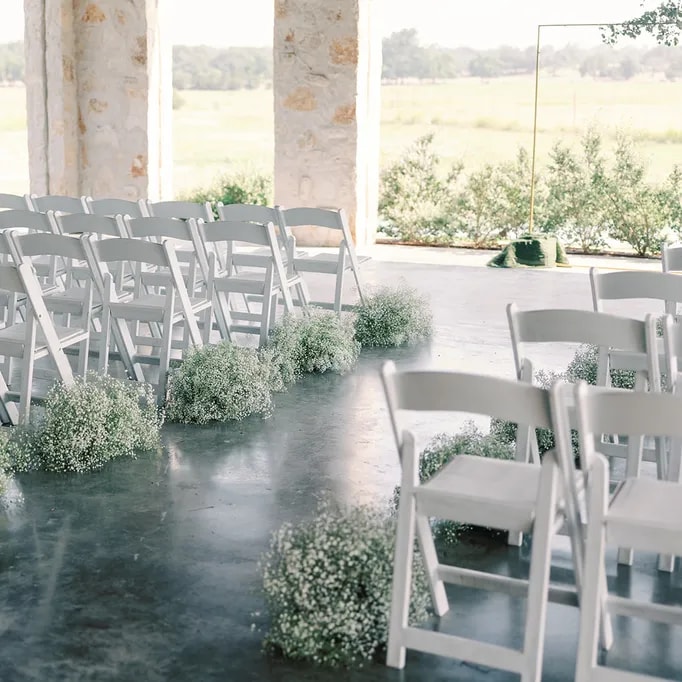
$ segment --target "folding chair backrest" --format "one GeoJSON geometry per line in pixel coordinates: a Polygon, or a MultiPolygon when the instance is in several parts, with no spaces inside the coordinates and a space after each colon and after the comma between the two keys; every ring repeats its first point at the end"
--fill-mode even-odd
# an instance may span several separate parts
{"type": "Polygon", "coordinates": [[[217,209],[220,220],[243,222],[251,222],[263,224],[271,222],[276,225],[279,223],[279,212],[276,208],[262,205],[250,204],[226,204],[218,203],[217,209]]]}
{"type": "Polygon", "coordinates": [[[599,434],[612,434],[627,435],[631,438],[647,436],[669,437],[682,440],[682,396],[668,393],[648,393],[598,387],[591,387],[582,382],[575,387],[575,403],[582,461],[582,465],[588,472],[591,467],[591,460],[597,451],[595,445],[599,434]]]}
{"type": "Polygon", "coordinates": [[[210,243],[223,241],[228,242],[238,241],[257,246],[273,246],[276,242],[273,223],[259,224],[247,222],[239,222],[222,220],[209,223],[198,223],[199,231],[204,241],[210,243]]]}
{"type": "Polygon", "coordinates": [[[549,392],[545,389],[522,382],[495,377],[450,371],[424,370],[397,371],[393,362],[383,364],[381,374],[396,443],[401,449],[403,436],[399,413],[403,411],[436,411],[459,412],[496,417],[516,423],[530,424],[538,428],[552,428],[552,419],[549,392]]]}
{"type": "Polygon", "coordinates": [[[176,200],[171,201],[147,202],[148,214],[153,217],[175,218],[176,219],[187,220],[191,218],[198,220],[200,219],[209,222],[214,221],[214,215],[210,202],[196,202],[176,200]]]}
{"type": "Polygon", "coordinates": [[[23,196],[7,193],[0,193],[0,209],[27,210],[33,210],[33,206],[29,196],[24,194],[23,196]]]}
{"type": "Polygon", "coordinates": [[[648,271],[630,271],[600,272],[595,268],[590,268],[590,277],[594,310],[602,310],[602,301],[609,300],[646,299],[660,301],[666,304],[673,304],[682,303],[682,278],[671,273],[648,271]]]}
{"type": "Polygon", "coordinates": [[[307,207],[296,207],[287,209],[279,208],[285,224],[289,227],[305,226],[322,227],[333,229],[340,230],[344,233],[344,237],[350,237],[347,227],[347,222],[345,218],[345,212],[341,209],[337,210],[307,207]]]}
{"type": "Polygon", "coordinates": [[[94,199],[87,196],[86,201],[90,214],[106,216],[127,215],[133,218],[144,217],[148,215],[147,210],[147,205],[144,199],[137,201],[114,198],[108,198],[94,199]]]}
{"type": "Polygon", "coordinates": [[[155,239],[166,238],[192,242],[192,234],[190,225],[185,221],[172,218],[154,217],[140,217],[138,218],[125,218],[124,221],[126,228],[127,236],[139,239],[146,239],[153,238],[155,239]]]}
{"type": "Polygon", "coordinates": [[[88,208],[84,197],[76,197],[61,195],[49,195],[39,196],[32,194],[30,199],[36,211],[43,212],[50,210],[62,213],[88,213],[88,208]]]}
{"type": "Polygon", "coordinates": [[[682,272],[682,245],[678,244],[676,245],[664,245],[662,251],[662,272],[682,272]]]}
{"type": "Polygon", "coordinates": [[[38,231],[47,232],[58,232],[55,219],[54,212],[50,211],[42,213],[25,209],[20,209],[0,211],[0,229],[21,228],[38,231]]]}
{"type": "Polygon", "coordinates": [[[82,241],[76,237],[69,235],[42,233],[33,233],[23,234],[11,231],[8,236],[20,257],[27,257],[31,258],[43,255],[51,255],[78,261],[86,259],[86,254],[82,241]]]}
{"type": "Polygon", "coordinates": [[[125,228],[121,216],[108,216],[84,214],[75,214],[69,214],[57,215],[56,220],[59,230],[61,234],[97,234],[98,236],[115,237],[122,237],[126,236],[125,228]]]}
{"type": "Polygon", "coordinates": [[[159,267],[169,267],[168,252],[173,250],[170,245],[151,242],[126,237],[121,239],[92,240],[98,260],[105,263],[127,261],[152,265],[159,267]]]}
{"type": "MultiPolygon", "coordinates": [[[[595,311],[572,309],[549,309],[520,311],[514,302],[506,305],[516,371],[519,378],[531,380],[532,363],[525,355],[523,345],[533,343],[578,343],[635,353],[646,353],[652,340],[647,337],[650,331],[645,321],[595,311]]],[[[649,371],[655,371],[654,367],[649,367],[649,371]]]]}

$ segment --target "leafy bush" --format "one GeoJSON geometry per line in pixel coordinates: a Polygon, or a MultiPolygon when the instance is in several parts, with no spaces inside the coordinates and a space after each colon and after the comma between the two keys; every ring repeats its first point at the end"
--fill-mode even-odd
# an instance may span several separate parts
{"type": "Polygon", "coordinates": [[[589,252],[606,247],[606,217],[604,208],[607,189],[605,162],[601,152],[602,142],[600,134],[590,128],[582,138],[582,156],[578,156],[560,141],[555,144],[550,153],[550,161],[546,175],[546,196],[543,216],[535,223],[542,226],[544,231],[556,232],[569,243],[580,247],[582,251],[589,252]]]}
{"type": "Polygon", "coordinates": [[[235,346],[227,341],[218,344],[189,350],[183,362],[169,373],[167,412],[168,421],[203,424],[214,421],[240,420],[252,414],[269,415],[272,405],[272,388],[271,369],[255,349],[235,346]]]}
{"type": "Polygon", "coordinates": [[[342,374],[352,369],[358,359],[360,346],[354,337],[354,330],[352,324],[330,311],[313,308],[301,317],[290,315],[285,316],[282,322],[273,327],[267,349],[284,385],[291,383],[306,373],[323,373],[329,371],[342,374]]]}
{"type": "MultiPolygon", "coordinates": [[[[462,454],[509,460],[514,458],[515,453],[513,442],[501,437],[499,433],[493,430],[486,435],[471,421],[467,421],[461,431],[455,435],[442,433],[433,438],[419,456],[419,478],[422,483],[428,481],[456,456],[462,454]]],[[[433,520],[434,536],[436,540],[445,544],[451,544],[457,541],[461,533],[471,529],[469,525],[447,520],[433,520]]],[[[394,491],[392,506],[397,509],[401,487],[397,486],[394,491]]],[[[500,531],[493,530],[495,534],[500,531]]]]}
{"type": "Polygon", "coordinates": [[[679,202],[680,170],[675,169],[665,185],[652,185],[645,180],[646,169],[644,164],[635,152],[632,141],[621,134],[617,142],[613,171],[609,179],[607,196],[609,233],[612,238],[630,244],[638,255],[645,256],[651,253],[659,253],[663,242],[671,239],[671,230],[674,220],[679,219],[680,207],[679,202]]]}
{"type": "Polygon", "coordinates": [[[381,231],[386,235],[406,241],[416,241],[426,243],[449,243],[455,239],[456,233],[454,204],[455,196],[453,189],[462,168],[461,164],[456,164],[443,176],[439,171],[440,159],[433,150],[433,133],[416,140],[400,159],[382,172],[379,202],[379,212],[382,219],[381,231]]]}
{"type": "Polygon", "coordinates": [[[215,207],[218,202],[225,204],[247,204],[272,205],[274,200],[272,178],[266,175],[242,172],[229,175],[227,174],[217,179],[215,183],[207,189],[197,189],[183,198],[190,201],[203,203],[207,201],[211,203],[214,208],[215,217],[219,218],[215,207]]]}
{"type": "MultiPolygon", "coordinates": [[[[595,346],[583,345],[576,352],[569,364],[563,376],[565,380],[571,383],[576,383],[581,380],[593,385],[597,383],[599,349],[595,346]]],[[[635,372],[627,370],[611,370],[610,375],[611,385],[617,388],[630,389],[634,388],[635,378],[635,372]]]]}
{"type": "Polygon", "coordinates": [[[409,345],[423,340],[431,336],[433,330],[431,309],[427,298],[413,289],[403,285],[398,287],[383,287],[367,295],[364,302],[360,303],[356,309],[355,328],[355,337],[362,347],[391,347],[409,345]]]}
{"type": "Polygon", "coordinates": [[[509,236],[516,236],[527,228],[529,222],[530,204],[530,163],[527,151],[521,147],[514,162],[505,162],[498,164],[486,164],[478,170],[470,173],[463,188],[457,196],[457,220],[463,234],[472,241],[475,247],[482,247],[496,244],[509,236]]]}
{"type": "MultiPolygon", "coordinates": [[[[327,502],[322,504],[312,519],[295,525],[285,524],[273,534],[269,550],[262,559],[263,588],[270,619],[270,628],[265,639],[266,649],[287,657],[332,666],[353,666],[371,659],[387,642],[396,528],[394,519],[384,512],[367,507],[357,507],[342,511],[327,502]]],[[[421,558],[415,548],[412,599],[410,606],[410,622],[415,624],[425,619],[430,599],[421,558]]]]}
{"type": "Polygon", "coordinates": [[[136,384],[91,372],[86,379],[76,378],[73,386],[67,387],[62,383],[55,384],[48,394],[42,415],[34,419],[29,427],[15,427],[10,430],[4,446],[10,469],[14,471],[42,470],[84,472],[98,469],[114,458],[134,455],[136,451],[150,450],[159,446],[161,420],[151,388],[148,384],[136,384]]]}

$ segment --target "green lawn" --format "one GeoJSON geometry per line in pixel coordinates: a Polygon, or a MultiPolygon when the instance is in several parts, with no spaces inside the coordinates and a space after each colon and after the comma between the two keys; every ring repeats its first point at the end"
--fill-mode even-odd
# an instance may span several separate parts
{"type": "MultiPolygon", "coordinates": [[[[434,132],[436,148],[446,162],[462,159],[467,167],[512,158],[519,146],[532,147],[534,77],[524,76],[485,80],[469,78],[449,82],[382,86],[381,164],[395,160],[407,146],[419,136],[434,132]]],[[[682,83],[641,79],[630,81],[596,81],[569,74],[554,77],[541,75],[538,120],[538,160],[541,165],[557,138],[575,142],[590,124],[601,128],[609,143],[619,128],[637,137],[642,154],[649,160],[651,179],[659,179],[668,174],[675,163],[682,163],[682,83]]],[[[219,174],[233,170],[272,171],[274,148],[272,90],[223,92],[181,91],[182,105],[173,112],[174,185],[177,193],[208,184],[219,174]]],[[[24,88],[0,88],[0,191],[23,192],[28,186],[24,88]]]]}

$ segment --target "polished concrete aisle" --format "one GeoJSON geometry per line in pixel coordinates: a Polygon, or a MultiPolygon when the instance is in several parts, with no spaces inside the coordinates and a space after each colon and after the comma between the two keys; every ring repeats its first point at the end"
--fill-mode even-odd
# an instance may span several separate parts
{"type": "MultiPolygon", "coordinates": [[[[521,307],[570,306],[591,307],[586,271],[500,271],[460,263],[411,262],[410,252],[402,250],[400,263],[376,259],[365,268],[368,284],[408,282],[431,296],[437,334],[428,346],[387,352],[365,352],[355,372],[346,376],[310,376],[277,398],[273,417],[225,425],[164,427],[163,451],[108,465],[104,471],[86,475],[22,475],[4,496],[0,510],[0,678],[1,682],[107,680],[139,682],[174,681],[333,681],[453,680],[501,682],[517,678],[497,671],[412,653],[402,674],[376,662],[356,672],[326,670],[271,658],[260,652],[263,601],[259,591],[258,559],[267,547],[269,536],[283,521],[302,519],[314,511],[319,495],[330,493],[341,501],[385,504],[398,480],[398,469],[378,377],[380,362],[389,356],[401,366],[428,364],[512,376],[503,304],[516,299],[521,307]]],[[[466,594],[453,589],[453,606],[440,625],[446,631],[476,633],[499,643],[520,642],[524,603],[485,593],[466,594]]],[[[611,661],[682,680],[682,636],[669,628],[618,620],[611,661]]],[[[578,613],[569,607],[551,606],[549,613],[544,681],[571,680],[578,613]]],[[[680,601],[682,596],[679,570],[671,576],[657,576],[654,556],[640,556],[634,569],[618,569],[609,562],[609,581],[622,592],[680,601]]],[[[456,550],[463,561],[523,574],[527,567],[528,549],[476,543],[456,550]]],[[[561,542],[556,550],[556,579],[567,579],[568,558],[561,542]]],[[[561,369],[567,359],[546,352],[547,368],[561,369]]]]}

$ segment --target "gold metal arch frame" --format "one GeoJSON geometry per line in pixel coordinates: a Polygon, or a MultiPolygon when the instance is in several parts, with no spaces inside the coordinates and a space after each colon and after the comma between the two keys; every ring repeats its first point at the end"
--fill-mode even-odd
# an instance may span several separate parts
{"type": "MultiPolygon", "coordinates": [[[[611,27],[622,26],[626,24],[620,22],[614,23],[569,23],[537,24],[535,74],[534,108],[533,119],[533,129],[531,171],[530,204],[529,227],[529,233],[533,233],[534,227],[534,215],[535,193],[536,161],[537,131],[540,64],[540,52],[541,30],[547,28],[595,27],[605,29],[611,27]]],[[[663,26],[676,24],[670,21],[668,22],[657,22],[653,26],[663,26]]]]}

